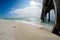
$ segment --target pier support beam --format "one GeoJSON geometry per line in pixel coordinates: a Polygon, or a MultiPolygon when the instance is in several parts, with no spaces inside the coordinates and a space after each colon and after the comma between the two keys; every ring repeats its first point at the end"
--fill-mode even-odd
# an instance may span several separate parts
{"type": "Polygon", "coordinates": [[[48,22],[50,22],[50,11],[48,14],[48,22]]]}
{"type": "Polygon", "coordinates": [[[53,33],[59,35],[60,37],[59,31],[60,33],[60,0],[53,0],[55,8],[55,14],[56,18],[55,21],[55,25],[52,31],[53,33]]]}
{"type": "Polygon", "coordinates": [[[45,14],[44,8],[42,10],[41,19],[44,23],[44,12],[45,14]]]}

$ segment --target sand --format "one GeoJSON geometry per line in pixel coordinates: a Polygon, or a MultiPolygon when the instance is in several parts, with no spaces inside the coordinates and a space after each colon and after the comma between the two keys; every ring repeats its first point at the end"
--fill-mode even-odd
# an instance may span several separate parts
{"type": "MultiPolygon", "coordinates": [[[[56,35],[51,33],[52,32],[48,30],[43,27],[40,28],[35,26],[35,25],[28,24],[20,22],[18,22],[10,20],[0,20],[0,40],[60,40],[60,37],[56,35]]],[[[42,24],[41,26],[43,26],[42,24]]]]}

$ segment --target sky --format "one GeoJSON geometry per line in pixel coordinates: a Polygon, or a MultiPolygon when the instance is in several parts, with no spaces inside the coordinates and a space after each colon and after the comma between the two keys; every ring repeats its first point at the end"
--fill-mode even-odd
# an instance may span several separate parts
{"type": "MultiPolygon", "coordinates": [[[[29,17],[39,17],[40,19],[42,8],[42,4],[43,0],[0,0],[0,18],[16,18],[29,17]]],[[[52,9],[51,13],[51,17],[50,17],[53,21],[54,17],[54,11],[52,9]]]]}
{"type": "Polygon", "coordinates": [[[40,15],[42,7],[42,0],[0,0],[0,18],[13,18],[26,17],[38,17],[36,16],[40,15]]]}

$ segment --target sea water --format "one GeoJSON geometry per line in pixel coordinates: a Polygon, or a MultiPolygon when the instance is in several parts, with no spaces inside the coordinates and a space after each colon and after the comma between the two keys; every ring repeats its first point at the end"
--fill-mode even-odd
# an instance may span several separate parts
{"type": "Polygon", "coordinates": [[[29,17],[30,18],[27,17],[25,18],[3,18],[6,20],[13,20],[17,22],[21,22],[34,25],[38,27],[46,27],[44,28],[51,29],[51,31],[54,25],[54,21],[52,19],[49,23],[48,20],[45,20],[45,22],[41,22],[43,21],[39,18],[35,18],[29,17]],[[42,25],[43,26],[41,26],[41,25],[42,25]]]}

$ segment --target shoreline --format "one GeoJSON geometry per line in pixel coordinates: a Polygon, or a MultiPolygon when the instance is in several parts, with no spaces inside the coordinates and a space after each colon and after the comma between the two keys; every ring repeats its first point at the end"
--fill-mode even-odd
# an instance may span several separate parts
{"type": "Polygon", "coordinates": [[[31,25],[38,27],[36,28],[44,27],[44,28],[49,30],[52,31],[53,27],[52,25],[44,23],[36,23],[27,21],[17,20],[12,20],[0,19],[1,20],[12,21],[20,23],[24,23],[28,25],[28,24],[31,25]]]}
{"type": "Polygon", "coordinates": [[[42,23],[39,24],[37,23],[26,21],[15,20],[13,21],[23,23],[35,26],[38,28],[43,27],[51,31],[52,31],[53,27],[53,26],[48,24],[42,23]]]}
{"type": "Polygon", "coordinates": [[[36,26],[29,24],[18,22],[11,20],[0,20],[0,40],[46,40],[44,39],[49,40],[47,39],[51,40],[49,39],[54,40],[58,40],[56,39],[60,40],[60,37],[51,33],[52,32],[48,30],[43,27],[40,28],[36,26]]]}

